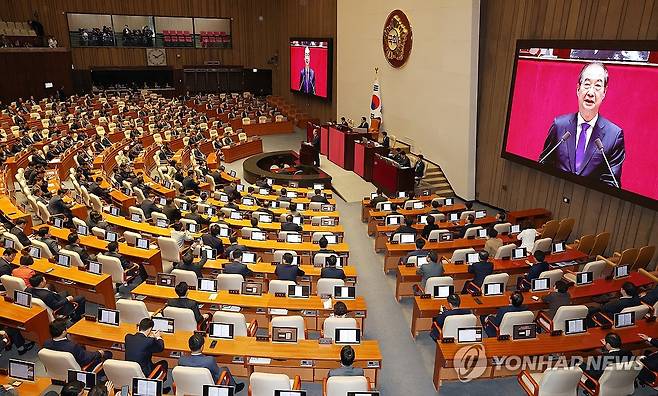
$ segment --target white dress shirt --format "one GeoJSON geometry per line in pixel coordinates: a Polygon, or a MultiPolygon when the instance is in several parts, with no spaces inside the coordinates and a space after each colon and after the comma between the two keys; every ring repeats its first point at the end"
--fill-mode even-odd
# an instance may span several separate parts
{"type": "Polygon", "coordinates": [[[586,123],[590,125],[586,132],[585,139],[585,144],[584,148],[586,149],[588,144],[591,137],[592,132],[598,118],[598,114],[595,115],[593,119],[589,121],[585,121],[582,117],[580,113],[578,113],[577,120],[577,127],[576,146],[577,148],[579,140],[581,136],[582,128],[582,124],[586,123]]]}

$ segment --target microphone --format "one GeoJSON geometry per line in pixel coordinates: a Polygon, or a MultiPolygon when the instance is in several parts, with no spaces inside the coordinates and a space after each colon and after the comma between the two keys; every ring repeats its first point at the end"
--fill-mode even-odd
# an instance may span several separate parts
{"type": "Polygon", "coordinates": [[[541,158],[540,159],[538,163],[543,164],[546,159],[563,143],[571,136],[571,132],[570,131],[566,131],[556,145],[545,155],[541,158]]]}
{"type": "Polygon", "coordinates": [[[612,170],[606,155],[604,151],[604,146],[600,138],[597,138],[594,143],[598,149],[601,153],[603,157],[610,172],[611,177],[614,184],[617,188],[621,188],[620,187],[618,183],[612,170]]]}

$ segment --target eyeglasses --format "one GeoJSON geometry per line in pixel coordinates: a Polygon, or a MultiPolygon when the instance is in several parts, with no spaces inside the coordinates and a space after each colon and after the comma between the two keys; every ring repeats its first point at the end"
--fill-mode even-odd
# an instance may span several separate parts
{"type": "Polygon", "coordinates": [[[594,91],[599,92],[603,90],[605,88],[604,87],[603,83],[598,82],[594,84],[591,83],[591,82],[585,81],[587,82],[581,83],[581,87],[585,90],[589,90],[593,88],[594,91]]]}

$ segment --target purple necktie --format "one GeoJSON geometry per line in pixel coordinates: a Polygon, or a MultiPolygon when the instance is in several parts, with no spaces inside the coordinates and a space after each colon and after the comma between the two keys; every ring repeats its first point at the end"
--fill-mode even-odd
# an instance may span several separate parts
{"type": "Polygon", "coordinates": [[[581,170],[582,164],[585,158],[586,133],[590,125],[587,123],[582,123],[581,126],[581,132],[577,144],[575,156],[575,161],[576,171],[578,174],[581,170]]]}

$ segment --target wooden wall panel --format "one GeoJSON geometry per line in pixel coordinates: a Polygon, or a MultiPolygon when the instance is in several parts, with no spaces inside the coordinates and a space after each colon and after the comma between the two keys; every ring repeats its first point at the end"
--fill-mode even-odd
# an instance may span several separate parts
{"type": "MultiPolygon", "coordinates": [[[[273,94],[284,96],[314,116],[326,120],[335,118],[335,101],[329,102],[303,99],[292,95],[289,90],[289,80],[288,37],[293,36],[319,36],[336,38],[336,0],[141,0],[137,1],[115,0],[92,1],[88,0],[0,0],[0,19],[10,21],[26,20],[35,18],[43,24],[46,34],[55,36],[61,46],[69,47],[66,12],[147,15],[172,16],[232,17],[233,49],[199,49],[167,48],[167,63],[177,69],[187,65],[197,65],[209,61],[218,61],[226,65],[242,65],[249,68],[260,68],[273,69],[273,94]],[[277,51],[279,55],[279,65],[269,65],[268,61],[277,51]]],[[[78,69],[87,69],[99,66],[146,66],[145,50],[141,48],[73,48],[72,52],[73,66],[78,69]]]]}
{"type": "Polygon", "coordinates": [[[556,218],[575,217],[577,225],[572,237],[606,230],[613,233],[609,251],[650,244],[658,246],[658,212],[631,203],[506,160],[500,157],[503,140],[516,39],[587,39],[658,40],[658,0],[534,0],[481,0],[481,36],[480,40],[478,122],[476,196],[480,201],[504,208],[546,207],[551,210],[556,218]],[[563,196],[571,199],[569,205],[562,202],[563,196]]]}
{"type": "Polygon", "coordinates": [[[32,95],[36,98],[53,95],[59,87],[64,87],[64,92],[71,92],[72,88],[71,63],[71,51],[61,50],[52,51],[44,50],[30,50],[8,49],[0,51],[0,75],[7,77],[0,79],[0,99],[6,103],[14,100],[19,97],[28,97],[32,95]],[[45,82],[53,82],[53,88],[45,89],[45,82]]]}

